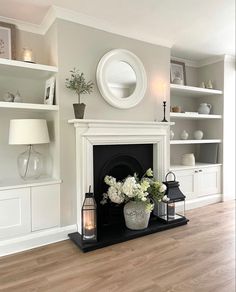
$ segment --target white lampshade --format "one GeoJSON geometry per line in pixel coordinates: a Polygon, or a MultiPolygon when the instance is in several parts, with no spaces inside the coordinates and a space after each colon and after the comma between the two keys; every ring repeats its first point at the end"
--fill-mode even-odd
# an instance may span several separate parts
{"type": "Polygon", "coordinates": [[[28,145],[39,144],[48,143],[50,142],[46,120],[40,119],[12,119],[14,120],[10,120],[9,139],[9,144],[14,145],[28,145]]]}

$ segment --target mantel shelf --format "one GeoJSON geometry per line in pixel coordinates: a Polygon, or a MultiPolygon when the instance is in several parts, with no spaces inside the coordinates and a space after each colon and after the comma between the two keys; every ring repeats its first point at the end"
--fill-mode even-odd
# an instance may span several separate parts
{"type": "Polygon", "coordinates": [[[22,61],[12,60],[0,58],[0,69],[1,75],[11,76],[12,78],[13,76],[19,78],[23,76],[29,78],[39,78],[43,79],[48,78],[58,72],[58,68],[54,66],[45,65],[33,63],[24,62],[22,61]]]}
{"type": "Polygon", "coordinates": [[[58,105],[54,105],[40,104],[24,103],[10,102],[6,102],[0,101],[0,108],[18,109],[36,110],[43,111],[58,111],[59,107],[58,105]]]}
{"type": "Polygon", "coordinates": [[[205,144],[216,143],[220,143],[223,141],[220,139],[203,139],[201,140],[171,140],[170,143],[172,145],[191,144],[205,144]]]}
{"type": "Polygon", "coordinates": [[[196,120],[201,119],[222,119],[222,115],[206,114],[189,113],[180,113],[170,112],[170,117],[174,119],[192,119],[196,120]]]}
{"type": "Polygon", "coordinates": [[[181,85],[174,84],[170,84],[170,90],[172,95],[184,96],[195,97],[203,97],[211,95],[219,95],[223,94],[223,91],[214,89],[209,89],[197,87],[181,85]]]}

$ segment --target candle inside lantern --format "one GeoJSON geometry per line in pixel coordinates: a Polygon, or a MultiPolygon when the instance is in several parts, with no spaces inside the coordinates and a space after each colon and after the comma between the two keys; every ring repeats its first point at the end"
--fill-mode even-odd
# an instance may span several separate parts
{"type": "Polygon", "coordinates": [[[28,49],[24,48],[23,51],[23,61],[25,62],[29,62],[33,63],[33,54],[31,49],[28,49]]]}
{"type": "Polygon", "coordinates": [[[95,238],[95,226],[96,228],[94,213],[92,210],[86,210],[83,215],[83,228],[84,230],[83,235],[84,239],[90,239],[95,238]]]}
{"type": "Polygon", "coordinates": [[[167,206],[168,210],[168,219],[175,219],[175,203],[168,203],[168,208],[167,206]]]}

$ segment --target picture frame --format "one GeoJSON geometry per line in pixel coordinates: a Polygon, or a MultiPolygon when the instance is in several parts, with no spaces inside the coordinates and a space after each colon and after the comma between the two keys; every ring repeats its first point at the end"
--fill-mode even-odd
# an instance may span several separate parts
{"type": "Polygon", "coordinates": [[[55,77],[52,77],[47,80],[46,79],[45,87],[44,100],[44,104],[51,105],[53,105],[54,101],[55,82],[55,77]]]}
{"type": "Polygon", "coordinates": [[[186,74],[185,63],[183,62],[172,60],[171,59],[170,77],[170,82],[176,84],[183,85],[187,85],[186,82],[186,74]]]}
{"type": "Polygon", "coordinates": [[[0,58],[11,59],[16,59],[15,52],[16,52],[15,48],[16,30],[16,26],[13,24],[2,22],[0,22],[0,58]]]}

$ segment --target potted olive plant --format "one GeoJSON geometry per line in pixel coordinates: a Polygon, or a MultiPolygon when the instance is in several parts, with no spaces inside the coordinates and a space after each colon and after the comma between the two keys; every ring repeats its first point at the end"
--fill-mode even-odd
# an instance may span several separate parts
{"type": "Polygon", "coordinates": [[[65,83],[66,87],[72,90],[77,94],[78,98],[78,103],[74,104],[73,105],[75,117],[77,119],[83,119],[86,105],[83,103],[81,103],[80,96],[82,94],[90,94],[93,90],[94,83],[91,81],[86,82],[84,75],[84,73],[79,73],[79,69],[74,68],[74,69],[70,71],[71,75],[70,78],[66,78],[66,82],[65,83]]]}

